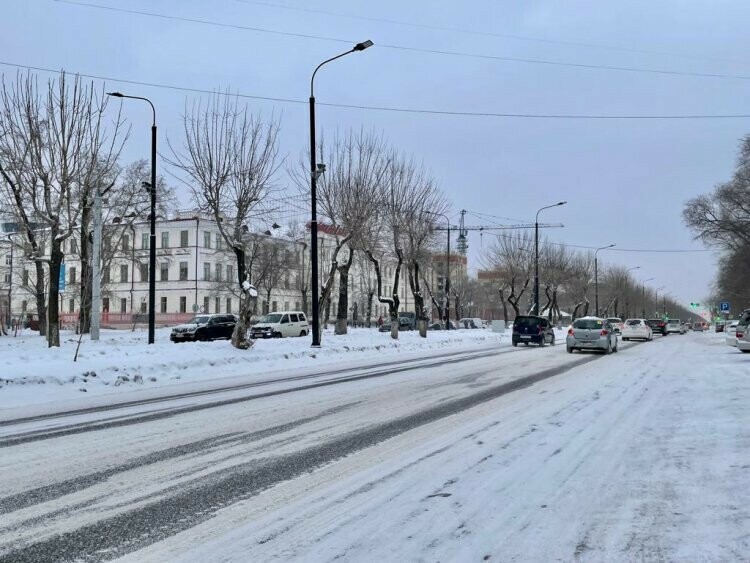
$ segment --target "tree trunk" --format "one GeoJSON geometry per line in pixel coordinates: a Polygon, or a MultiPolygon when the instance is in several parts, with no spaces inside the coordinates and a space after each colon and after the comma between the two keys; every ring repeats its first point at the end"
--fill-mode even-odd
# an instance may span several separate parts
{"type": "Polygon", "coordinates": [[[86,334],[90,333],[92,306],[92,270],[90,260],[90,248],[88,236],[88,232],[91,221],[91,212],[90,203],[87,198],[82,203],[79,253],[80,253],[81,280],[80,283],[80,316],[79,329],[81,333],[86,334]]]}
{"type": "Polygon", "coordinates": [[[251,345],[247,338],[247,331],[253,307],[253,301],[242,288],[245,281],[247,281],[247,274],[245,262],[245,255],[243,247],[234,247],[233,250],[238,263],[237,271],[239,286],[244,295],[240,300],[240,309],[238,313],[238,320],[236,324],[232,335],[231,342],[232,346],[238,349],[248,349],[251,345]]]}
{"type": "Polygon", "coordinates": [[[427,320],[425,314],[424,301],[424,297],[421,290],[419,279],[419,262],[413,261],[410,267],[407,268],[410,288],[414,299],[415,309],[415,315],[417,322],[417,327],[420,337],[425,338],[427,337],[427,320]]]}
{"type": "Polygon", "coordinates": [[[350,248],[347,262],[338,267],[339,277],[339,285],[338,292],[339,298],[337,308],[337,314],[334,334],[339,335],[347,334],[348,306],[348,294],[349,272],[353,262],[354,254],[354,250],[350,248]]]}
{"type": "Polygon", "coordinates": [[[50,275],[48,295],[48,347],[60,347],[59,304],[59,281],[61,266],[64,256],[60,249],[60,242],[52,235],[52,247],[50,259],[50,275]]]}
{"type": "Polygon", "coordinates": [[[44,264],[40,261],[36,260],[35,263],[35,269],[36,277],[34,286],[37,312],[39,323],[39,334],[46,337],[47,335],[47,309],[45,291],[45,279],[44,264]]]}
{"type": "Polygon", "coordinates": [[[371,328],[372,311],[374,292],[369,290],[367,293],[367,302],[366,323],[366,327],[371,328]]]}
{"type": "MultiPolygon", "coordinates": [[[[545,295],[547,301],[543,309],[547,311],[547,316],[549,321],[552,322],[553,316],[552,303],[553,301],[549,286],[547,284],[544,289],[545,295]]],[[[540,314],[538,311],[536,314],[540,314]]]]}
{"type": "Polygon", "coordinates": [[[391,338],[398,339],[398,310],[400,303],[398,295],[399,279],[401,268],[403,264],[403,254],[400,249],[396,249],[396,253],[398,258],[398,262],[395,271],[394,282],[390,299],[382,296],[382,278],[378,260],[374,258],[373,254],[369,251],[365,251],[368,258],[373,264],[376,274],[378,294],[378,300],[380,303],[387,304],[389,309],[389,315],[391,322],[391,338]]]}

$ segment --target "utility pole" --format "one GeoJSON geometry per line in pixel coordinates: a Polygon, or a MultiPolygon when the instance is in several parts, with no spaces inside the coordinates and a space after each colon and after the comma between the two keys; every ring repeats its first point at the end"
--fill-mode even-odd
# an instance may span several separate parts
{"type": "Polygon", "coordinates": [[[100,334],[101,289],[100,256],[101,252],[102,232],[102,203],[101,192],[97,186],[94,196],[93,225],[93,238],[92,261],[91,269],[92,275],[92,292],[91,315],[90,337],[92,341],[98,341],[100,334]]]}

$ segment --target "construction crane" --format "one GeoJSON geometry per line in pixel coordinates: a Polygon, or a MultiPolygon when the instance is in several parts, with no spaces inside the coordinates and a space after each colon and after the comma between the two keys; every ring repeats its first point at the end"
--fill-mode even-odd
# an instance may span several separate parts
{"type": "MultiPolygon", "coordinates": [[[[482,238],[484,231],[493,231],[535,228],[535,223],[500,225],[502,224],[490,225],[465,225],[464,217],[467,210],[461,210],[461,218],[458,226],[453,225],[432,227],[436,231],[458,231],[457,244],[457,251],[463,255],[467,254],[468,248],[468,231],[478,231],[482,238]]],[[[539,228],[561,228],[565,226],[560,223],[539,223],[539,228]]]]}

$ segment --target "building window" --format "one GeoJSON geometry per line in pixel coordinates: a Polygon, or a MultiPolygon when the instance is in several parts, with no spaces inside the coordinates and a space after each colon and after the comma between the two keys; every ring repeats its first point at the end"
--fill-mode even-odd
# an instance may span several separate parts
{"type": "Polygon", "coordinates": [[[182,230],[180,233],[180,247],[184,248],[189,246],[189,231],[187,230],[182,230]]]}
{"type": "Polygon", "coordinates": [[[168,281],[169,273],[169,264],[166,262],[162,262],[160,265],[160,281],[168,281]]]}
{"type": "Polygon", "coordinates": [[[222,265],[217,263],[216,265],[215,263],[215,281],[219,282],[222,281],[222,265]]]}
{"type": "Polygon", "coordinates": [[[163,295],[160,299],[160,312],[164,314],[165,313],[167,313],[167,297],[163,295]]]}
{"type": "Polygon", "coordinates": [[[187,281],[188,277],[188,262],[180,262],[179,279],[181,281],[187,281]]]}
{"type": "Polygon", "coordinates": [[[29,282],[29,271],[25,269],[22,272],[22,285],[27,286],[28,286],[29,282]]]}
{"type": "Polygon", "coordinates": [[[26,313],[28,304],[27,300],[22,300],[21,305],[22,312],[26,313]]]}
{"type": "Polygon", "coordinates": [[[220,313],[220,304],[221,300],[220,297],[216,297],[215,300],[215,308],[214,313],[220,313]]]}
{"type": "Polygon", "coordinates": [[[186,297],[181,295],[180,299],[179,312],[182,313],[186,313],[186,297]]]}
{"type": "Polygon", "coordinates": [[[226,279],[229,283],[230,282],[234,279],[233,269],[233,265],[227,265],[226,268],[226,279]]]}
{"type": "Polygon", "coordinates": [[[120,281],[123,282],[128,282],[128,277],[129,279],[128,272],[128,266],[126,265],[121,265],[120,268],[120,281]]]}
{"type": "Polygon", "coordinates": [[[215,245],[216,249],[221,250],[222,250],[223,246],[223,243],[221,233],[217,232],[216,234],[215,232],[215,245]]]}
{"type": "Polygon", "coordinates": [[[71,267],[69,270],[69,275],[70,279],[69,283],[71,284],[75,284],[76,282],[77,272],[75,267],[71,267]]]}
{"type": "Polygon", "coordinates": [[[271,312],[276,312],[277,310],[277,301],[272,301],[272,308],[271,312]]]}
{"type": "Polygon", "coordinates": [[[12,265],[10,254],[7,254],[5,257],[5,265],[8,266],[12,265]]]}
{"type": "Polygon", "coordinates": [[[289,302],[284,302],[284,310],[287,311],[289,310],[289,302]]]}
{"type": "Polygon", "coordinates": [[[141,238],[141,248],[144,249],[148,249],[149,247],[150,235],[149,233],[142,233],[141,238]]]}
{"type": "Polygon", "coordinates": [[[211,264],[209,263],[204,263],[203,266],[204,266],[203,279],[205,281],[210,281],[211,273],[211,264]]]}
{"type": "Polygon", "coordinates": [[[11,282],[11,274],[8,272],[4,274],[4,283],[6,284],[10,284],[11,282]]]}
{"type": "Polygon", "coordinates": [[[139,263],[140,279],[141,282],[144,282],[148,281],[148,264],[146,263],[139,263]]]}
{"type": "Polygon", "coordinates": [[[121,298],[120,301],[120,312],[122,313],[126,313],[127,311],[127,299],[125,298],[121,298]]]}
{"type": "Polygon", "coordinates": [[[110,305],[110,301],[108,297],[106,297],[102,299],[102,311],[105,312],[109,312],[110,305]]]}
{"type": "Polygon", "coordinates": [[[73,313],[75,309],[75,303],[74,299],[70,298],[68,304],[68,311],[69,313],[73,313]]]}
{"type": "Polygon", "coordinates": [[[168,231],[165,231],[161,232],[161,248],[169,248],[169,233],[168,231]]]}
{"type": "Polygon", "coordinates": [[[300,310],[300,303],[299,301],[295,301],[295,310],[300,310]]]}
{"type": "Polygon", "coordinates": [[[122,251],[126,251],[130,250],[130,238],[128,234],[123,234],[122,239],[122,251]]]}
{"type": "Polygon", "coordinates": [[[204,247],[210,249],[211,247],[211,232],[207,231],[204,231],[204,247]]]}
{"type": "Polygon", "coordinates": [[[226,298],[226,313],[228,314],[232,313],[232,299],[230,298],[226,298]]]}
{"type": "Polygon", "coordinates": [[[146,314],[147,312],[147,303],[144,299],[140,304],[140,313],[142,314],[146,314]]]}
{"type": "Polygon", "coordinates": [[[102,283],[107,284],[109,284],[111,279],[111,267],[108,266],[103,269],[102,276],[102,283]]]}
{"type": "Polygon", "coordinates": [[[203,313],[209,313],[209,297],[207,296],[206,295],[203,299],[203,313]]]}
{"type": "Polygon", "coordinates": [[[71,238],[70,241],[70,254],[74,254],[78,253],[77,242],[76,238],[71,238]]]}

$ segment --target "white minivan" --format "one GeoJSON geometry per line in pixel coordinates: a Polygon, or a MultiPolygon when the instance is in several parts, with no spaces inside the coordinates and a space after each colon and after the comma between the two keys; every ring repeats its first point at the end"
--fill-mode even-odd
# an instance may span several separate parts
{"type": "Polygon", "coordinates": [[[308,335],[310,328],[305,313],[300,311],[282,311],[280,312],[275,312],[264,315],[251,329],[250,334],[251,338],[276,338],[298,336],[302,337],[308,335]]]}

